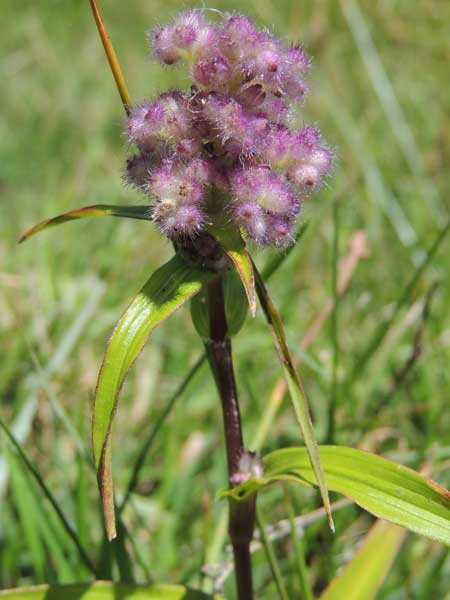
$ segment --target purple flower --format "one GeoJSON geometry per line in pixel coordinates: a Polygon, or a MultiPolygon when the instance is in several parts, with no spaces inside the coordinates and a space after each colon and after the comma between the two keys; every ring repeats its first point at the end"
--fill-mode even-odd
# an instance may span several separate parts
{"type": "Polygon", "coordinates": [[[292,214],[298,213],[299,209],[299,201],[297,195],[284,175],[272,172],[269,168],[262,166],[239,170],[234,173],[231,179],[231,190],[233,198],[235,202],[255,202],[268,211],[275,213],[292,214]]]}
{"type": "Polygon", "coordinates": [[[172,65],[181,59],[190,60],[197,56],[206,55],[217,42],[217,30],[207,22],[201,10],[192,10],[184,13],[180,14],[173,24],[156,28],[151,32],[149,36],[155,56],[164,64],[172,65]]]}
{"type": "Polygon", "coordinates": [[[164,64],[185,63],[193,82],[189,93],[175,91],[162,94],[154,101],[137,106],[126,121],[126,132],[129,142],[139,149],[128,161],[125,174],[127,180],[147,194],[151,201],[153,218],[162,232],[174,241],[199,239],[200,234],[206,235],[209,227],[222,221],[224,215],[258,245],[285,248],[293,239],[292,232],[301,207],[301,195],[319,185],[332,168],[333,154],[321,139],[317,129],[308,126],[294,132],[289,126],[291,108],[303,98],[307,90],[304,78],[311,63],[300,46],[287,47],[265,30],[258,29],[252,20],[240,14],[225,15],[218,23],[210,23],[202,10],[191,10],[181,14],[171,23],[153,30],[149,35],[155,56],[164,64]]]}
{"type": "Polygon", "coordinates": [[[153,218],[158,224],[160,231],[172,239],[188,239],[196,237],[202,230],[206,222],[206,214],[197,206],[188,204],[180,206],[176,208],[169,202],[162,201],[155,206],[153,213],[153,218]]]}
{"type": "Polygon", "coordinates": [[[187,98],[180,92],[168,92],[160,95],[157,102],[142,104],[133,110],[126,123],[126,133],[131,143],[135,143],[141,150],[148,151],[154,150],[160,142],[175,143],[192,135],[190,116],[187,103],[187,98]]]}

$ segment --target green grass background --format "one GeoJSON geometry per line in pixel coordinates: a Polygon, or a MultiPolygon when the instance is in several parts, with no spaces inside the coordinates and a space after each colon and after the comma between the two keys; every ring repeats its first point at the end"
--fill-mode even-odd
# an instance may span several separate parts
{"type": "MultiPolygon", "coordinates": [[[[209,585],[200,572],[218,538],[215,527],[224,506],[214,496],[227,480],[219,402],[207,367],[201,368],[162,427],[145,463],[137,490],[123,517],[134,543],[126,542],[132,573],[120,553],[105,547],[95,478],[89,465],[91,401],[105,343],[122,310],[154,269],[171,255],[171,247],[147,222],[95,219],[63,225],[18,247],[17,240],[26,227],[71,208],[94,203],[140,203],[140,195],[122,185],[121,172],[127,152],[122,134],[123,112],[86,0],[2,0],[0,148],[0,378],[1,414],[29,454],[93,558],[103,557],[103,576],[209,585]]],[[[270,290],[282,314],[293,350],[298,355],[301,335],[331,295],[334,263],[333,240],[338,233],[339,258],[345,255],[354,231],[365,230],[371,257],[360,264],[334,316],[335,328],[327,321],[311,347],[301,369],[320,441],[326,436],[329,402],[336,396],[335,442],[368,448],[417,469],[430,458],[433,477],[444,485],[450,485],[450,329],[449,240],[445,240],[412,289],[406,287],[449,217],[450,107],[449,66],[450,56],[450,3],[440,0],[301,0],[210,1],[208,7],[246,12],[290,41],[302,41],[314,59],[310,93],[300,118],[317,124],[338,155],[335,175],[304,209],[309,229],[271,281],[270,290]],[[338,198],[338,220],[332,215],[338,198]]],[[[21,462],[3,439],[0,466],[0,587],[51,581],[70,582],[90,577],[70,542],[21,462]]],[[[114,431],[114,466],[117,496],[124,492],[135,456],[158,415],[202,350],[185,309],[157,331],[126,381],[114,431]]],[[[144,31],[194,3],[169,0],[102,1],[102,10],[134,100],[188,83],[181,70],[163,69],[150,60],[144,31]]],[[[251,440],[260,426],[280,371],[261,313],[253,322],[248,321],[234,344],[246,439],[251,440]]],[[[389,599],[449,598],[450,564],[445,548],[410,534],[378,598],[389,599]]],[[[330,535],[323,518],[306,530],[305,543],[311,581],[319,592],[349,558],[372,520],[352,506],[336,513],[337,535],[330,535]]],[[[286,400],[264,443],[263,451],[300,443],[299,432],[286,400]]],[[[291,597],[299,597],[290,539],[284,539],[275,546],[291,597]]],[[[277,597],[264,556],[255,554],[255,576],[259,599],[277,597]]],[[[287,514],[280,489],[263,494],[261,504],[268,521],[275,522],[287,514]]],[[[316,494],[290,488],[297,515],[320,505],[316,494]]],[[[259,251],[257,262],[263,266],[271,254],[259,251]]],[[[213,557],[217,563],[227,556],[221,551],[213,557]]],[[[225,590],[233,598],[232,577],[225,590]]]]}

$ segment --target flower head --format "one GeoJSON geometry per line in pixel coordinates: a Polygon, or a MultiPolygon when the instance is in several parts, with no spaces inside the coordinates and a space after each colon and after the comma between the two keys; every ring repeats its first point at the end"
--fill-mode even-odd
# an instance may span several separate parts
{"type": "Polygon", "coordinates": [[[160,230],[174,241],[193,240],[225,216],[258,245],[284,248],[293,240],[292,231],[306,192],[318,186],[331,169],[334,155],[321,139],[317,129],[306,126],[294,132],[288,125],[292,106],[301,101],[308,90],[304,78],[310,67],[310,62],[301,46],[287,46],[245,16],[237,14],[226,15],[217,23],[208,22],[203,10],[190,10],[179,15],[172,23],[155,28],[149,35],[154,55],[167,66],[183,61],[189,71],[192,83],[189,93],[175,91],[162,94],[153,102],[143,103],[134,109],[127,120],[125,132],[129,142],[137,146],[138,152],[127,161],[126,178],[151,198],[153,217],[160,230]]]}

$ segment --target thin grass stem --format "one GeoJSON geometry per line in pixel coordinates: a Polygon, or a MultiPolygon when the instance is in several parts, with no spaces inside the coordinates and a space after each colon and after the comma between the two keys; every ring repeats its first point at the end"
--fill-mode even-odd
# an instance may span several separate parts
{"type": "Polygon", "coordinates": [[[338,270],[339,248],[339,202],[335,200],[333,206],[333,231],[332,254],[331,289],[331,294],[333,301],[333,306],[330,318],[330,333],[332,349],[332,365],[330,395],[328,410],[328,419],[326,443],[333,444],[335,435],[335,415],[338,399],[338,383],[337,379],[339,356],[338,329],[338,315],[339,301],[340,297],[338,287],[338,270]]]}
{"type": "Polygon", "coordinates": [[[266,532],[266,526],[260,509],[258,507],[256,514],[256,520],[260,535],[260,538],[265,551],[266,557],[270,567],[278,592],[279,600],[289,600],[286,588],[283,579],[280,567],[278,562],[271,542],[270,541],[266,532]]]}
{"type": "Polygon", "coordinates": [[[131,98],[119,63],[113,46],[110,39],[96,0],[90,0],[90,4],[98,32],[102,42],[114,79],[123,104],[124,109],[127,115],[129,116],[132,105],[131,98]]]}
{"type": "Polygon", "coordinates": [[[97,576],[97,572],[96,568],[87,554],[76,533],[68,521],[53,495],[45,483],[42,477],[13,435],[4,421],[0,417],[0,427],[16,452],[23,462],[54,510],[63,527],[73,542],[76,547],[80,557],[84,563],[93,574],[97,576]]]}
{"type": "Polygon", "coordinates": [[[379,325],[365,349],[356,362],[347,380],[348,385],[352,384],[363,375],[366,365],[378,348],[386,336],[401,311],[408,302],[418,283],[423,274],[430,264],[450,230],[450,219],[445,226],[440,230],[421,263],[415,270],[410,280],[406,285],[403,292],[396,303],[389,319],[379,325]]]}
{"type": "Polygon", "coordinates": [[[142,445],[135,461],[130,479],[124,496],[118,510],[120,515],[128,503],[131,495],[138,483],[141,470],[145,463],[146,458],[161,428],[171,413],[177,401],[182,395],[193,378],[199,370],[206,360],[206,353],[203,353],[197,360],[167,403],[157,419],[147,437],[142,445]]]}
{"type": "Polygon", "coordinates": [[[284,487],[286,510],[290,527],[290,534],[294,548],[296,568],[298,575],[301,592],[301,596],[302,600],[313,600],[314,598],[310,582],[308,576],[308,571],[305,558],[305,550],[303,538],[299,535],[295,521],[295,515],[291,499],[286,484],[284,487]]]}

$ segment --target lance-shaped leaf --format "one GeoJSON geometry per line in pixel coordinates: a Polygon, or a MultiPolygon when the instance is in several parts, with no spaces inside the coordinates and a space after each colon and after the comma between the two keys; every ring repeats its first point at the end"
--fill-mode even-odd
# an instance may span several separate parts
{"type": "Polygon", "coordinates": [[[293,362],[286,338],[284,327],[280,317],[267,290],[264,281],[253,263],[257,293],[264,313],[272,333],[276,349],[282,365],[294,411],[302,432],[305,444],[313,470],[316,475],[320,491],[330,527],[334,532],[334,527],[326,481],[318,450],[318,446],[311,419],[306,395],[298,373],[293,362]]]}
{"type": "Polygon", "coordinates": [[[142,349],[150,333],[162,322],[199,291],[215,274],[211,271],[191,267],[177,255],[153,274],[126,310],[117,324],[110,338],[98,379],[95,396],[93,416],[93,443],[94,457],[102,500],[108,538],[112,539],[116,536],[111,465],[111,447],[110,438],[112,421],[117,405],[118,395],[128,371],[142,349]]]}
{"type": "Polygon", "coordinates": [[[166,585],[144,586],[115,583],[104,581],[97,581],[92,583],[68,585],[43,585],[21,588],[0,591],[0,598],[7,600],[60,600],[64,597],[64,600],[155,600],[226,600],[221,596],[217,595],[213,597],[207,594],[178,585],[166,585]]]}
{"type": "Polygon", "coordinates": [[[151,212],[150,207],[145,205],[131,206],[125,206],[103,205],[100,204],[88,206],[70,211],[39,223],[27,230],[20,239],[19,243],[25,241],[35,234],[44,230],[69,221],[89,217],[94,217],[111,216],[144,220],[151,220],[151,212]]]}
{"type": "MultiPolygon", "coordinates": [[[[411,469],[365,451],[341,446],[319,446],[320,456],[329,489],[343,494],[375,516],[392,522],[434,540],[442,542],[450,546],[450,492],[429,479],[411,469]]],[[[221,495],[230,495],[239,500],[256,491],[260,488],[276,481],[293,481],[308,486],[317,484],[317,479],[311,466],[306,449],[293,447],[275,451],[263,457],[264,477],[257,479],[252,479],[230,490],[224,490],[221,495]]]]}
{"type": "Polygon", "coordinates": [[[219,244],[226,253],[233,263],[238,273],[246,293],[251,315],[255,317],[256,311],[256,302],[255,279],[252,260],[238,229],[234,227],[226,226],[226,224],[221,224],[218,226],[211,228],[211,232],[219,244]]]}
{"type": "Polygon", "coordinates": [[[329,585],[320,597],[320,600],[368,600],[373,600],[387,575],[400,549],[406,534],[406,530],[393,524],[378,520],[372,527],[353,558],[344,569],[329,585]]]}

